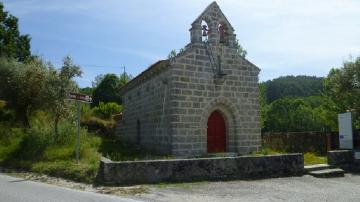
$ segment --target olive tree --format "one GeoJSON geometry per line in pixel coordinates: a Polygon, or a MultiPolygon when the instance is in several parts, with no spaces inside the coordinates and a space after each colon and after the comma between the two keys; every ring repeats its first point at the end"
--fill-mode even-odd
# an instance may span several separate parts
{"type": "Polygon", "coordinates": [[[44,100],[43,92],[46,87],[46,82],[48,74],[49,66],[39,59],[34,59],[26,64],[20,63],[13,59],[0,58],[0,92],[1,96],[7,103],[8,107],[14,110],[16,117],[16,119],[22,123],[24,127],[29,127],[29,117],[35,110],[39,109],[43,106],[44,100]]]}
{"type": "Polygon", "coordinates": [[[68,56],[63,59],[63,63],[61,68],[57,70],[54,68],[50,68],[48,75],[46,79],[46,87],[42,95],[44,100],[44,110],[50,112],[53,118],[54,124],[54,131],[56,138],[58,135],[58,124],[61,119],[68,116],[71,111],[71,103],[67,100],[67,96],[69,92],[78,91],[78,87],[73,79],[76,77],[81,76],[82,72],[79,66],[74,64],[70,56],[68,56]]]}

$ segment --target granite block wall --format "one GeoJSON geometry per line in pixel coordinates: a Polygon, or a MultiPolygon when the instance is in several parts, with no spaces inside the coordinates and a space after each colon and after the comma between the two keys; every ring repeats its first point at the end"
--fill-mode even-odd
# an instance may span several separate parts
{"type": "Polygon", "coordinates": [[[123,162],[114,162],[107,159],[101,159],[97,182],[109,185],[113,184],[126,185],[131,184],[156,183],[166,181],[171,181],[184,182],[200,180],[218,180],[241,179],[264,178],[284,176],[294,176],[303,175],[304,163],[302,154],[287,154],[283,155],[260,156],[258,157],[251,156],[219,158],[187,159],[161,160],[145,161],[123,162]]]}

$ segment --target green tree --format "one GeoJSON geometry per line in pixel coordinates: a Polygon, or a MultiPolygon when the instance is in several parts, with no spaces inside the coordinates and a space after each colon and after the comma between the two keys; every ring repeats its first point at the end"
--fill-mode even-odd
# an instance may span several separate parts
{"type": "Polygon", "coordinates": [[[12,15],[5,11],[4,12],[4,7],[2,3],[0,3],[0,57],[14,58],[22,62],[29,60],[31,58],[30,43],[31,39],[29,35],[21,35],[19,31],[18,22],[18,18],[12,15]]]}
{"type": "Polygon", "coordinates": [[[85,94],[91,96],[92,96],[93,92],[93,88],[91,87],[83,87],[85,88],[81,88],[79,89],[80,93],[85,94]]]}
{"type": "Polygon", "coordinates": [[[342,67],[338,68],[331,69],[327,77],[324,82],[324,95],[331,101],[327,108],[337,113],[342,113],[348,111],[353,111],[353,119],[355,123],[355,127],[359,129],[360,127],[360,56],[354,61],[345,61],[342,67]]]}
{"type": "Polygon", "coordinates": [[[67,96],[69,92],[74,92],[78,91],[78,87],[73,79],[76,77],[81,76],[82,72],[79,66],[74,64],[70,56],[68,56],[63,59],[63,63],[62,67],[58,70],[54,69],[55,68],[50,68],[49,73],[46,79],[46,87],[42,93],[44,106],[44,110],[50,112],[54,119],[54,129],[55,137],[58,138],[58,127],[59,121],[63,118],[68,116],[71,112],[71,103],[67,100],[67,96]]]}
{"type": "Polygon", "coordinates": [[[119,104],[121,104],[121,97],[119,93],[120,81],[119,77],[114,74],[106,74],[104,77],[95,89],[94,88],[93,95],[93,99],[92,106],[98,106],[100,102],[108,103],[109,102],[115,102],[119,104]]]}
{"type": "Polygon", "coordinates": [[[122,106],[117,104],[118,103],[110,102],[105,104],[102,102],[100,102],[98,106],[97,106],[92,109],[94,114],[99,117],[103,119],[111,119],[111,116],[115,114],[122,112],[122,106]]]}
{"type": "Polygon", "coordinates": [[[264,82],[264,84],[266,89],[265,94],[268,105],[275,100],[282,98],[289,97],[293,97],[295,98],[321,95],[323,88],[323,78],[319,77],[311,76],[285,76],[264,82]]]}
{"type": "Polygon", "coordinates": [[[306,100],[299,98],[296,99],[292,98],[285,98],[276,100],[270,104],[268,110],[266,111],[265,128],[266,131],[279,132],[291,132],[314,131],[321,131],[325,123],[326,118],[322,116],[326,112],[320,108],[313,108],[306,100]]]}
{"type": "Polygon", "coordinates": [[[104,102],[105,104],[109,102],[114,102],[120,104],[122,103],[121,98],[120,91],[119,91],[121,87],[122,87],[126,84],[131,80],[132,76],[124,72],[118,77],[117,75],[113,74],[107,74],[103,76],[101,76],[102,78],[98,84],[93,90],[93,98],[92,107],[98,106],[100,102],[104,102]]]}
{"type": "Polygon", "coordinates": [[[260,107],[261,123],[261,128],[264,128],[265,126],[266,118],[267,118],[266,114],[267,114],[268,107],[266,99],[266,94],[265,96],[266,91],[266,87],[264,83],[260,83],[259,85],[260,97],[259,95],[260,107]]]}
{"type": "Polygon", "coordinates": [[[104,75],[102,74],[100,74],[96,76],[94,80],[93,82],[92,80],[92,87],[95,88],[99,85],[104,78],[104,75]]]}
{"type": "Polygon", "coordinates": [[[0,58],[0,93],[5,101],[6,101],[9,108],[14,110],[17,120],[21,122],[25,127],[29,127],[29,116],[36,110],[40,108],[44,102],[42,94],[45,88],[47,88],[46,81],[47,77],[47,73],[49,69],[49,65],[45,63],[41,60],[37,59],[32,60],[26,64],[20,63],[12,59],[0,58]]]}
{"type": "Polygon", "coordinates": [[[127,72],[125,72],[121,74],[119,80],[120,81],[119,84],[119,88],[123,87],[123,86],[129,82],[132,78],[132,77],[131,75],[126,73],[127,72]]]}

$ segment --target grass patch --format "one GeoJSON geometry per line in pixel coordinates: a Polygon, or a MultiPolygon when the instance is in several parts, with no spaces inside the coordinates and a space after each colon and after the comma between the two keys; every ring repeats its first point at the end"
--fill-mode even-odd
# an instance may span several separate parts
{"type": "Polygon", "coordinates": [[[81,144],[80,151],[80,160],[78,164],[75,159],[76,154],[75,150],[76,140],[76,129],[75,124],[69,121],[62,122],[59,126],[59,136],[55,138],[52,127],[48,123],[45,117],[38,116],[32,120],[30,129],[15,128],[9,125],[3,124],[0,125],[0,165],[12,168],[26,170],[34,172],[47,174],[53,176],[67,178],[72,180],[81,182],[92,183],[96,176],[101,155],[98,151],[102,139],[95,135],[87,132],[88,131],[82,128],[80,135],[81,144]]]}
{"type": "Polygon", "coordinates": [[[99,152],[103,154],[103,156],[110,159],[114,161],[132,161],[143,160],[164,159],[170,159],[173,157],[169,156],[154,155],[149,152],[145,150],[141,150],[137,147],[133,145],[124,143],[118,140],[114,137],[104,137],[99,148],[99,152]]]}
{"type": "Polygon", "coordinates": [[[210,181],[203,180],[202,181],[188,182],[161,182],[157,184],[153,185],[147,185],[145,186],[151,187],[153,186],[159,188],[174,188],[189,189],[193,188],[193,186],[205,184],[208,184],[209,182],[210,181]]]}
{"type": "Polygon", "coordinates": [[[251,155],[257,156],[272,155],[282,154],[286,154],[286,152],[282,151],[275,150],[270,148],[263,147],[261,151],[251,153],[253,154],[251,155]]]}
{"type": "MultiPolygon", "coordinates": [[[[76,152],[75,150],[77,129],[74,122],[70,120],[64,121],[59,124],[59,135],[55,137],[53,128],[49,123],[50,118],[45,113],[41,113],[31,118],[30,128],[25,129],[6,123],[0,122],[0,165],[5,167],[45,174],[52,176],[65,178],[80,182],[93,183],[95,179],[99,165],[99,161],[102,155],[115,161],[129,161],[151,159],[168,159],[171,157],[165,156],[159,156],[151,155],[148,151],[140,150],[134,146],[122,143],[108,133],[98,132],[100,133],[89,133],[87,129],[82,128],[80,132],[80,162],[75,162],[76,152]]],[[[111,121],[103,121],[104,124],[109,122],[111,121]]]]}
{"type": "Polygon", "coordinates": [[[322,164],[326,164],[327,162],[327,157],[325,156],[319,156],[313,153],[310,153],[308,152],[304,154],[304,165],[322,164]]]}
{"type": "MultiPolygon", "coordinates": [[[[310,152],[306,152],[305,154],[304,152],[304,165],[322,164],[326,164],[327,162],[327,157],[325,156],[320,156],[315,153],[310,152]]],[[[274,150],[269,148],[263,148],[262,150],[258,152],[257,152],[251,154],[255,156],[272,155],[281,154],[285,154],[288,152],[274,150]]]]}

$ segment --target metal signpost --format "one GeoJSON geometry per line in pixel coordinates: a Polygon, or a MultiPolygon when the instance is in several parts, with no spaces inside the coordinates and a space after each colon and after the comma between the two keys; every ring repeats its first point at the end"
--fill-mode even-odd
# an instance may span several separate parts
{"type": "Polygon", "coordinates": [[[76,150],[76,158],[77,162],[79,162],[80,152],[80,119],[81,113],[80,102],[89,103],[93,102],[92,101],[92,97],[84,94],[76,93],[69,93],[68,95],[68,99],[70,100],[74,100],[76,101],[77,109],[77,133],[76,150]]]}
{"type": "Polygon", "coordinates": [[[338,114],[339,132],[339,143],[340,149],[353,149],[353,138],[352,123],[352,119],[351,112],[346,112],[348,113],[338,114]]]}

